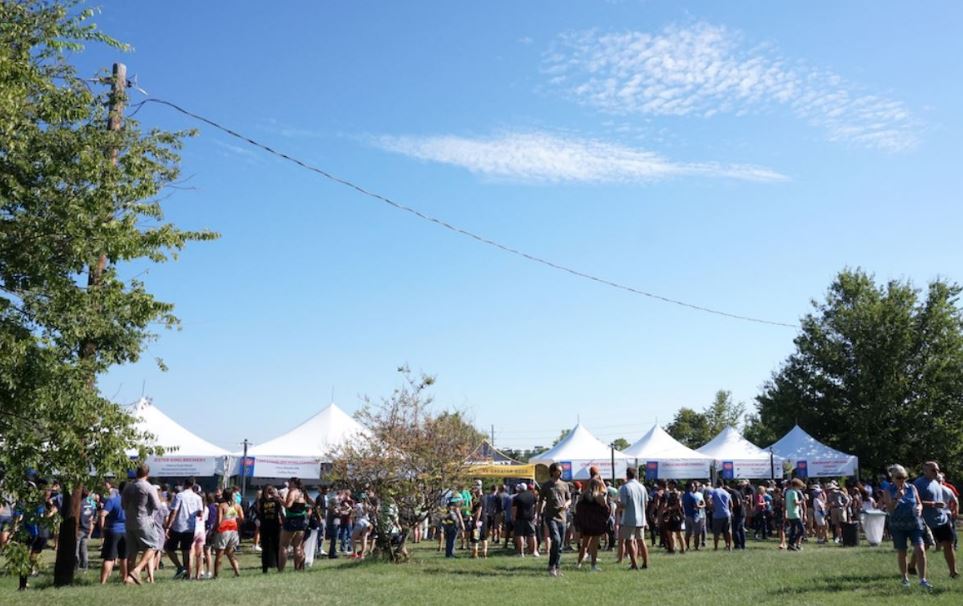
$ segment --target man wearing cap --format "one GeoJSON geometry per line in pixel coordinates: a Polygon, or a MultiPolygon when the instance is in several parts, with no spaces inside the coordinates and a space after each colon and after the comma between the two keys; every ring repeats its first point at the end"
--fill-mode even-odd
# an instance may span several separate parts
{"type": "Polygon", "coordinates": [[[516,546],[519,556],[524,557],[526,545],[533,556],[538,556],[535,535],[536,531],[534,521],[536,500],[534,494],[528,490],[527,484],[523,482],[516,487],[518,491],[513,502],[513,510],[514,530],[516,546]]]}
{"type": "Polygon", "coordinates": [[[560,480],[561,474],[561,466],[557,463],[552,463],[549,467],[550,480],[542,485],[539,493],[538,510],[540,511],[548,532],[549,548],[549,554],[548,571],[550,576],[556,577],[560,576],[560,557],[564,539],[566,535],[566,520],[567,512],[571,504],[571,498],[568,483],[560,480]]]}
{"type": "Polygon", "coordinates": [[[828,499],[830,510],[830,515],[831,523],[833,527],[834,539],[836,543],[841,543],[842,537],[843,525],[848,522],[848,508],[852,499],[839,486],[835,481],[831,481],[829,485],[829,494],[828,499]]]}
{"type": "MultiPolygon", "coordinates": [[[[923,464],[923,475],[914,481],[922,506],[923,520],[931,531],[937,547],[942,547],[951,578],[959,577],[957,570],[955,552],[953,548],[953,534],[949,517],[947,511],[943,488],[938,478],[940,472],[938,464],[934,461],[929,461],[923,464]]],[[[915,568],[915,553],[909,564],[910,569],[915,568]]]]}

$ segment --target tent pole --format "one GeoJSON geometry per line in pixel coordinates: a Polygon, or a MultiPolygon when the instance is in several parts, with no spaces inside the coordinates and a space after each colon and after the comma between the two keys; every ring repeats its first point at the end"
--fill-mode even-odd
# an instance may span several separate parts
{"type": "Polygon", "coordinates": [[[245,438],[243,442],[243,454],[242,463],[240,467],[241,481],[241,497],[243,502],[245,496],[247,484],[247,478],[246,469],[249,441],[245,438]]]}

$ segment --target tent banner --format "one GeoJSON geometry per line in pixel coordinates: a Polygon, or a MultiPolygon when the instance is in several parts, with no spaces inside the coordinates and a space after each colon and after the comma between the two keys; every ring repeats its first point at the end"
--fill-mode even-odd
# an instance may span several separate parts
{"type": "Polygon", "coordinates": [[[783,468],[781,460],[774,461],[774,466],[770,460],[754,460],[747,459],[743,460],[724,461],[722,464],[722,475],[724,479],[762,479],[771,478],[774,472],[777,478],[783,477],[783,468]]]}
{"type": "Polygon", "coordinates": [[[822,459],[815,459],[797,460],[796,465],[797,471],[801,463],[806,465],[808,477],[830,477],[851,476],[856,474],[856,461],[855,457],[848,457],[844,458],[822,459]]]}
{"type": "MultiPolygon", "coordinates": [[[[704,460],[661,459],[656,462],[656,470],[657,474],[655,479],[701,479],[710,477],[710,461],[704,460]]],[[[646,472],[647,480],[649,474],[648,465],[653,462],[646,462],[647,467],[646,472]]]]}
{"type": "Polygon", "coordinates": [[[623,459],[616,459],[614,470],[611,459],[608,459],[602,459],[562,461],[557,462],[562,466],[562,479],[567,481],[576,480],[586,480],[591,478],[590,469],[593,465],[598,468],[600,474],[603,479],[609,479],[613,477],[613,473],[615,478],[624,478],[627,465],[627,461],[623,459]]]}
{"type": "Polygon", "coordinates": [[[646,461],[645,466],[645,481],[655,481],[659,479],[659,461],[646,461]]]}
{"type": "Polygon", "coordinates": [[[808,462],[805,460],[800,460],[796,462],[795,468],[796,476],[801,479],[806,479],[809,477],[808,466],[808,462]]]}
{"type": "Polygon", "coordinates": [[[290,457],[258,456],[251,457],[254,461],[253,471],[250,477],[267,478],[280,478],[297,477],[303,480],[320,480],[321,459],[309,457],[290,457]]]}
{"type": "Polygon", "coordinates": [[[146,461],[150,469],[150,475],[157,477],[207,477],[216,475],[220,470],[218,463],[224,457],[186,456],[149,456],[146,461]]]}
{"type": "Polygon", "coordinates": [[[477,478],[535,478],[535,464],[522,464],[518,465],[508,464],[471,464],[468,469],[470,477],[477,478]]]}

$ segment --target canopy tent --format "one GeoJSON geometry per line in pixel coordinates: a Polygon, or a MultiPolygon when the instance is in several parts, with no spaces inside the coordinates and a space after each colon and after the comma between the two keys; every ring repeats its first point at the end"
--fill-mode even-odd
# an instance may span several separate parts
{"type": "Polygon", "coordinates": [[[709,478],[712,458],[689,448],[677,441],[663,429],[656,424],[636,442],[622,452],[645,466],[645,476],[647,480],[664,479],[680,479],[709,478]]]}
{"type": "Polygon", "coordinates": [[[758,447],[747,440],[735,429],[731,426],[725,428],[709,442],[696,450],[700,453],[710,457],[716,462],[717,468],[723,479],[743,478],[750,479],[777,477],[783,477],[783,459],[769,452],[758,447]]]}
{"type": "Polygon", "coordinates": [[[366,434],[367,430],[351,416],[333,403],[291,430],[273,439],[249,448],[243,466],[245,475],[256,478],[273,478],[296,477],[313,480],[321,479],[321,463],[330,462],[329,454],[333,449],[347,441],[366,434]]]}
{"type": "Polygon", "coordinates": [[[479,446],[469,457],[466,462],[469,468],[469,475],[478,478],[535,478],[535,464],[525,464],[515,460],[494,448],[486,439],[479,446]]]}
{"type": "Polygon", "coordinates": [[[858,468],[858,457],[834,449],[818,441],[797,425],[784,436],[770,447],[775,454],[786,459],[799,477],[826,477],[855,476],[858,468]]]}
{"type": "Polygon", "coordinates": [[[557,444],[553,448],[530,459],[529,463],[547,465],[554,462],[562,465],[562,479],[569,480],[590,479],[589,467],[597,466],[602,477],[624,477],[625,469],[630,457],[617,450],[614,451],[614,461],[615,465],[613,470],[613,451],[610,446],[600,441],[579,423],[557,444]]]}
{"type": "MultiPolygon", "coordinates": [[[[151,434],[153,438],[148,445],[162,447],[166,452],[160,456],[149,456],[146,462],[150,468],[152,477],[205,477],[224,474],[229,465],[230,453],[226,450],[212,444],[189,431],[162,412],[149,398],[143,398],[128,409],[136,419],[136,427],[138,431],[151,434]]],[[[136,451],[128,451],[129,456],[136,456],[136,451]]]]}

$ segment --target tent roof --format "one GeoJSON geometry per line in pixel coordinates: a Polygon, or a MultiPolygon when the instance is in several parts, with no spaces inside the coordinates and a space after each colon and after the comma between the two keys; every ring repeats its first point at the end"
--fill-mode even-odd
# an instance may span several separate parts
{"type": "Polygon", "coordinates": [[[834,449],[820,442],[803,430],[800,426],[796,425],[784,436],[770,447],[776,455],[789,459],[818,458],[836,459],[846,458],[854,456],[834,449]]]}
{"type": "Polygon", "coordinates": [[[513,459],[498,450],[485,439],[472,454],[468,457],[467,464],[500,464],[509,465],[522,463],[513,459]]]}
{"type": "Polygon", "coordinates": [[[148,398],[142,398],[138,402],[132,405],[129,411],[137,420],[136,425],[138,431],[147,432],[156,437],[151,444],[164,447],[168,454],[176,456],[220,456],[229,455],[228,451],[204,440],[176,422],[164,413],[148,398]]]}
{"type": "Polygon", "coordinates": [[[333,403],[291,430],[273,439],[256,445],[248,449],[248,456],[288,456],[324,458],[331,449],[354,437],[367,433],[366,429],[347,413],[333,403]]]}
{"type": "Polygon", "coordinates": [[[709,456],[716,460],[770,460],[769,452],[758,447],[747,440],[735,429],[730,426],[724,429],[709,442],[696,450],[703,455],[709,456]]]}
{"type": "Polygon", "coordinates": [[[712,458],[687,447],[676,440],[662,428],[656,424],[644,435],[637,441],[622,452],[627,455],[642,460],[672,459],[679,460],[695,460],[708,461],[712,458]]]}
{"type": "MultiPolygon", "coordinates": [[[[608,460],[612,455],[611,447],[598,439],[579,423],[557,444],[553,448],[530,459],[529,463],[540,463],[545,464],[558,461],[603,459],[608,460]]],[[[631,458],[616,449],[614,455],[616,460],[623,460],[631,458]]]]}

